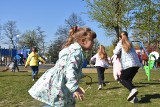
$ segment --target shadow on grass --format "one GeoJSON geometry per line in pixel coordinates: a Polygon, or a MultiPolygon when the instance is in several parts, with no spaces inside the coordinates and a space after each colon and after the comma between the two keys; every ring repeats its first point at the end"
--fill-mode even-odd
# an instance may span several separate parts
{"type": "Polygon", "coordinates": [[[21,76],[32,76],[30,75],[0,75],[0,77],[5,77],[18,76],[18,77],[21,76]]]}
{"type": "MultiPolygon", "coordinates": [[[[105,81],[104,83],[106,83],[106,85],[112,83],[113,82],[113,83],[118,81],[105,81]]],[[[98,81],[93,81],[92,84],[98,84],[98,81]]]]}
{"type": "Polygon", "coordinates": [[[137,84],[144,84],[155,85],[160,84],[160,83],[156,83],[150,82],[141,83],[141,82],[137,84]]]}
{"type": "Polygon", "coordinates": [[[114,87],[110,88],[102,89],[103,90],[112,90],[121,88],[123,87],[114,87]]]}
{"type": "Polygon", "coordinates": [[[154,99],[159,99],[160,98],[160,94],[151,94],[153,95],[147,94],[149,95],[145,95],[144,98],[143,96],[139,102],[140,103],[150,103],[151,101],[149,100],[154,99]]]}

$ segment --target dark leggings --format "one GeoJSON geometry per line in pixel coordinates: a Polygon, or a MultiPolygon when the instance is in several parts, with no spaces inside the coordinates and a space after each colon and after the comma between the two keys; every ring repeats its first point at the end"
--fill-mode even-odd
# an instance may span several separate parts
{"type": "Polygon", "coordinates": [[[101,85],[104,83],[104,74],[105,68],[104,67],[96,66],[98,75],[98,84],[101,85]]]}
{"type": "Polygon", "coordinates": [[[129,68],[128,68],[124,70],[122,70],[122,71],[120,79],[121,84],[125,87],[130,91],[134,88],[136,87],[132,84],[132,81],[134,77],[138,71],[139,67],[131,67],[129,68]]]}

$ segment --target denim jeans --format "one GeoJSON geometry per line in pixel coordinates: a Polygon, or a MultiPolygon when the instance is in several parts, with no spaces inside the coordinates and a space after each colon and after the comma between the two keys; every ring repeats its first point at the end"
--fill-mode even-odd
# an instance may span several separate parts
{"type": "Polygon", "coordinates": [[[38,70],[38,66],[31,66],[32,75],[32,79],[35,79],[35,77],[38,73],[39,69],[38,70]]]}

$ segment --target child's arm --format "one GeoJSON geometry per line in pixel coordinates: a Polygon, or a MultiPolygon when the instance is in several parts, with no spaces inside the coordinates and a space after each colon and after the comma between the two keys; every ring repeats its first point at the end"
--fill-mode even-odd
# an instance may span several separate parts
{"type": "Polygon", "coordinates": [[[92,56],[90,60],[93,61],[95,61],[96,57],[97,54],[93,56],[93,58],[92,56]]]}
{"type": "Polygon", "coordinates": [[[45,60],[43,60],[39,55],[38,58],[41,62],[45,64],[46,63],[45,60]]]}
{"type": "Polygon", "coordinates": [[[91,58],[89,63],[92,64],[94,64],[96,59],[97,54],[92,57],[91,58]]]}
{"type": "Polygon", "coordinates": [[[31,58],[31,56],[29,55],[26,62],[25,67],[25,68],[29,65],[31,58]]]}
{"type": "Polygon", "coordinates": [[[113,51],[113,53],[117,55],[118,54],[119,54],[122,48],[122,42],[120,40],[117,45],[113,51]]]}

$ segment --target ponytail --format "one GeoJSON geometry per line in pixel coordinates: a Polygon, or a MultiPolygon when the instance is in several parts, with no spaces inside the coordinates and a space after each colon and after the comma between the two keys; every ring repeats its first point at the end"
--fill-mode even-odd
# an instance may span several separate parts
{"type": "Polygon", "coordinates": [[[100,59],[104,59],[104,60],[108,61],[107,57],[107,53],[105,51],[105,47],[102,45],[100,45],[98,50],[98,54],[100,58],[100,59]]]}
{"type": "Polygon", "coordinates": [[[128,52],[132,47],[132,46],[128,39],[128,33],[124,31],[121,32],[122,46],[125,52],[128,52]],[[123,34],[123,35],[122,36],[122,34],[123,34]]]}
{"type": "Polygon", "coordinates": [[[69,36],[66,42],[63,47],[63,48],[67,47],[73,43],[74,41],[75,36],[74,38],[75,31],[76,33],[79,29],[79,27],[77,26],[73,27],[69,30],[69,36]]]}

